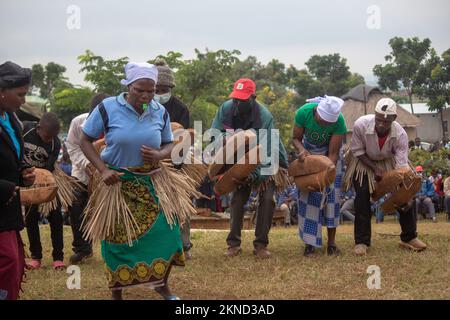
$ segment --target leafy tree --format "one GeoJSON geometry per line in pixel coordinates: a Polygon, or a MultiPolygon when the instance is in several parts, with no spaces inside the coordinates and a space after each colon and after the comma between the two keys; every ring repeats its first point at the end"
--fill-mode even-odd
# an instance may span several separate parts
{"type": "Polygon", "coordinates": [[[449,163],[447,150],[445,148],[441,148],[441,149],[431,153],[427,151],[420,149],[416,149],[412,150],[409,154],[409,158],[413,165],[416,166],[421,165],[426,173],[429,174],[433,172],[441,172],[445,176],[450,175],[450,167],[449,163]]]}
{"type": "Polygon", "coordinates": [[[450,103],[450,49],[447,49],[440,58],[436,53],[434,49],[431,49],[430,53],[430,57],[422,68],[420,72],[422,79],[422,85],[417,90],[419,95],[427,99],[427,103],[430,111],[438,111],[441,117],[442,129],[443,134],[445,135],[443,116],[443,111],[446,107],[446,103],[450,103]]]}
{"type": "Polygon", "coordinates": [[[311,75],[317,79],[329,79],[333,81],[338,81],[343,79],[347,79],[350,75],[349,67],[346,64],[346,58],[341,58],[339,54],[330,54],[328,55],[314,55],[305,63],[311,75]]]}
{"type": "Polygon", "coordinates": [[[420,70],[423,66],[430,51],[431,41],[427,38],[421,41],[418,37],[404,39],[401,37],[395,37],[389,40],[392,51],[384,58],[388,62],[385,66],[379,65],[375,65],[373,69],[374,74],[379,78],[379,86],[383,89],[389,89],[395,91],[399,89],[401,84],[404,87],[408,95],[411,106],[412,113],[414,114],[412,101],[412,97],[417,87],[420,87],[421,83],[420,70]]]}
{"type": "Polygon", "coordinates": [[[219,104],[225,99],[233,83],[228,78],[233,64],[238,60],[237,56],[241,53],[236,50],[230,51],[224,50],[200,52],[198,49],[194,49],[197,56],[195,59],[185,61],[185,64],[181,65],[176,74],[176,80],[178,83],[177,93],[181,96],[182,100],[186,102],[190,110],[197,99],[201,97],[208,102],[219,104]]]}
{"type": "Polygon", "coordinates": [[[241,78],[249,78],[254,80],[258,88],[259,86],[258,80],[259,76],[258,75],[263,67],[263,65],[259,62],[255,56],[249,56],[244,60],[239,60],[234,63],[230,72],[230,80],[235,81],[241,78]]]}
{"type": "Polygon", "coordinates": [[[42,107],[42,111],[46,112],[48,107],[52,107],[54,103],[54,92],[59,89],[72,87],[71,85],[63,75],[66,70],[67,69],[63,66],[53,62],[49,62],[48,64],[44,66],[40,64],[36,64],[32,65],[32,83],[31,88],[39,91],[39,96],[47,101],[42,107]]]}
{"type": "Polygon", "coordinates": [[[148,61],[149,63],[154,64],[157,60],[162,59],[164,60],[171,69],[175,71],[182,67],[185,63],[181,58],[183,57],[183,56],[180,52],[169,51],[166,55],[159,55],[154,59],[148,61]]]}
{"type": "Polygon", "coordinates": [[[54,104],[51,110],[56,113],[63,123],[64,128],[68,129],[71,120],[78,115],[89,111],[89,104],[94,94],[90,88],[86,87],[74,87],[70,88],[66,88],[59,91],[55,92],[54,97],[54,104]]]}
{"type": "Polygon", "coordinates": [[[203,131],[204,131],[210,128],[213,120],[217,111],[217,104],[212,103],[207,101],[204,97],[200,97],[195,101],[195,105],[191,107],[190,112],[190,122],[191,120],[190,126],[193,127],[194,125],[194,121],[202,121],[202,127],[203,131]]]}
{"type": "Polygon", "coordinates": [[[301,105],[304,104],[306,99],[317,96],[323,95],[322,87],[320,81],[314,79],[312,75],[308,73],[307,69],[302,69],[297,71],[297,75],[291,78],[291,87],[297,92],[298,96],[296,100],[297,104],[301,105]]]}
{"type": "Polygon", "coordinates": [[[315,95],[321,95],[325,94],[337,96],[340,96],[344,94],[350,89],[360,83],[364,83],[364,78],[360,75],[355,73],[351,73],[347,64],[347,60],[343,58],[337,53],[333,54],[325,55],[314,55],[305,63],[312,77],[319,82],[314,84],[312,88],[316,89],[320,88],[320,92],[311,92],[315,95]]]}
{"type": "Polygon", "coordinates": [[[290,148],[295,113],[297,108],[295,104],[295,100],[296,96],[293,92],[286,92],[283,96],[279,97],[266,86],[258,92],[258,100],[266,106],[272,114],[274,119],[274,127],[280,131],[280,137],[282,141],[286,148],[290,148]]]}
{"type": "Polygon", "coordinates": [[[120,80],[125,78],[124,68],[128,61],[128,57],[123,57],[113,60],[105,60],[103,57],[95,55],[90,50],[86,50],[85,54],[79,56],[77,61],[82,65],[81,72],[87,72],[84,79],[94,85],[94,91],[105,93],[112,95],[117,95],[124,90],[123,86],[120,84],[120,80]]]}
{"type": "Polygon", "coordinates": [[[49,62],[45,67],[40,64],[36,64],[32,65],[32,87],[38,89],[40,97],[46,99],[50,98],[53,92],[56,87],[62,87],[69,86],[67,78],[62,75],[66,72],[66,68],[63,66],[53,62],[49,62]]]}

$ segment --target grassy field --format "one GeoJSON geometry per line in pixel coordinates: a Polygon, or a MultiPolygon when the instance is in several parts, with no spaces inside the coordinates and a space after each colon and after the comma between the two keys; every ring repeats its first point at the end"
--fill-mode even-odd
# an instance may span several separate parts
{"type": "MultiPolygon", "coordinates": [[[[444,215],[440,215],[438,223],[419,221],[418,226],[419,237],[430,246],[426,251],[419,253],[404,251],[398,247],[400,227],[392,218],[381,224],[373,223],[372,236],[372,246],[367,257],[357,257],[353,255],[353,225],[346,224],[338,228],[337,243],[344,255],[338,257],[330,257],[323,255],[313,258],[306,258],[302,256],[304,245],[298,238],[298,231],[296,227],[285,228],[279,227],[271,229],[269,249],[273,252],[273,257],[267,260],[256,260],[252,254],[253,232],[244,232],[243,237],[243,252],[241,256],[230,259],[224,258],[226,231],[193,231],[193,259],[188,261],[186,267],[173,269],[170,279],[171,290],[183,299],[445,299],[450,299],[450,223],[445,221],[444,215]],[[381,271],[381,290],[367,289],[366,281],[369,276],[366,269],[371,265],[378,265],[381,271]]],[[[48,226],[41,226],[41,234],[44,250],[43,269],[28,272],[21,299],[109,299],[110,295],[103,270],[103,263],[97,246],[93,258],[81,265],[81,289],[67,290],[66,282],[69,275],[63,271],[54,271],[51,267],[51,244],[48,226]]],[[[124,291],[124,299],[160,299],[159,295],[149,288],[138,287],[124,291]]],[[[65,246],[66,262],[72,253],[71,248],[72,235],[69,227],[65,227],[65,246]]],[[[24,242],[27,242],[26,233],[23,233],[24,242]]]]}

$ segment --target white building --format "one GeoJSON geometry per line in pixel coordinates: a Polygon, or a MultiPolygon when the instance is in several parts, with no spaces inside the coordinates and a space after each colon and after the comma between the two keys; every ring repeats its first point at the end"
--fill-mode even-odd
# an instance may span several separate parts
{"type": "MultiPolygon", "coordinates": [[[[414,113],[415,116],[420,119],[420,123],[417,125],[416,129],[417,137],[421,138],[422,141],[425,142],[433,143],[437,141],[441,141],[443,137],[443,132],[441,115],[435,111],[429,111],[429,106],[425,103],[413,103],[414,113]]],[[[443,112],[445,136],[449,137],[448,136],[448,125],[450,118],[450,110],[447,105],[447,108],[443,112]]],[[[400,104],[401,107],[410,113],[411,113],[411,108],[410,104],[400,104]]]]}

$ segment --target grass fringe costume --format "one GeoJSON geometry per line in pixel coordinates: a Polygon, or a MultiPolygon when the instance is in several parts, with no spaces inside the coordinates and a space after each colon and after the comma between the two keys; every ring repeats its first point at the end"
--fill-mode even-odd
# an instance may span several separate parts
{"type": "Polygon", "coordinates": [[[196,190],[198,182],[180,170],[176,169],[171,163],[161,162],[156,166],[152,167],[147,165],[131,168],[109,168],[125,174],[120,177],[121,182],[111,186],[107,186],[102,182],[98,171],[94,176],[94,190],[86,209],[83,224],[84,234],[87,239],[94,241],[101,240],[101,248],[110,289],[118,289],[129,286],[144,284],[154,287],[163,286],[168,277],[172,265],[184,266],[185,258],[180,233],[180,227],[188,216],[196,213],[190,198],[201,196],[196,190]]]}

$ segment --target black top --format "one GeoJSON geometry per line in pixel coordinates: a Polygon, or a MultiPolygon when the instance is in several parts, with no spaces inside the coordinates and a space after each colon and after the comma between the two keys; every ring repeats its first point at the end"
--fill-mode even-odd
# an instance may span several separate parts
{"type": "Polygon", "coordinates": [[[20,158],[18,158],[16,150],[10,137],[5,128],[0,123],[0,232],[11,231],[15,230],[18,231],[23,229],[24,223],[21,210],[20,195],[16,196],[8,205],[7,203],[13,193],[16,186],[22,185],[21,169],[22,169],[23,146],[22,133],[20,125],[17,119],[12,113],[8,113],[11,125],[14,130],[15,131],[21,147],[21,151],[20,158]]]}
{"type": "Polygon", "coordinates": [[[23,132],[24,148],[24,162],[30,166],[42,168],[53,172],[55,163],[57,160],[60,152],[61,144],[59,138],[55,137],[51,143],[45,143],[38,134],[36,130],[37,122],[24,121],[23,124],[24,128],[23,132]]]}
{"type": "Polygon", "coordinates": [[[185,129],[189,128],[190,122],[189,115],[189,111],[186,105],[177,98],[176,97],[172,95],[168,102],[164,103],[163,105],[169,113],[171,123],[172,122],[176,122],[182,125],[185,129]]]}

